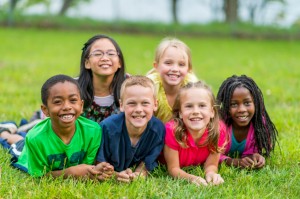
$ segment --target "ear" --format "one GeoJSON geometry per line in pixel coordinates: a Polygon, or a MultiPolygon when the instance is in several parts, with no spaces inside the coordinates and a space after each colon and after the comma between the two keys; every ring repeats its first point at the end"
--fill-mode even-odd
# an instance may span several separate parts
{"type": "Polygon", "coordinates": [[[215,116],[215,110],[213,106],[211,109],[211,115],[210,117],[212,120],[215,116]]]}
{"type": "Polygon", "coordinates": [[[49,112],[47,106],[46,107],[43,103],[41,106],[41,109],[44,115],[48,117],[49,117],[49,112]]]}
{"type": "Polygon", "coordinates": [[[123,104],[121,98],[119,101],[120,107],[120,111],[123,112],[124,112],[124,109],[123,104]]]}
{"type": "Polygon", "coordinates": [[[83,112],[84,100],[81,100],[81,115],[83,112]]]}
{"type": "Polygon", "coordinates": [[[158,64],[155,60],[153,63],[153,66],[156,70],[157,68],[158,64]]]}
{"type": "Polygon", "coordinates": [[[182,115],[180,111],[179,114],[179,118],[182,119],[182,115]]]}
{"type": "Polygon", "coordinates": [[[154,112],[156,112],[158,108],[158,100],[156,98],[154,101],[154,107],[153,108],[154,112]]]}
{"type": "Polygon", "coordinates": [[[91,69],[90,64],[88,59],[86,59],[85,64],[85,68],[87,69],[91,69]]]}

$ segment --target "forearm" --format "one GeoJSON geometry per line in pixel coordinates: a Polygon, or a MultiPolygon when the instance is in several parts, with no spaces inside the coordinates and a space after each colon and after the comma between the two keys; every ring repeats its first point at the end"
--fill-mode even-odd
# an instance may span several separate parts
{"type": "Polygon", "coordinates": [[[93,165],[79,164],[81,165],[72,166],[62,170],[50,171],[50,172],[46,174],[55,178],[63,176],[64,180],[65,179],[69,177],[79,178],[83,177],[87,177],[91,178],[94,176],[89,174],[91,174],[89,170],[93,170],[94,166],[93,165]]]}
{"type": "Polygon", "coordinates": [[[169,169],[168,170],[169,173],[173,178],[184,179],[188,181],[191,182],[197,179],[200,176],[197,176],[190,174],[179,168],[171,168],[169,169]]]}

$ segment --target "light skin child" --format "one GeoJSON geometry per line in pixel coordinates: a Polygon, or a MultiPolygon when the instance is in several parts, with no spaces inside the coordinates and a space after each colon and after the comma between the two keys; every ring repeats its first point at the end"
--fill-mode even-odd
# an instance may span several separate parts
{"type": "Polygon", "coordinates": [[[117,70],[121,68],[121,65],[116,48],[110,40],[106,38],[96,40],[92,45],[91,44],[89,57],[85,60],[85,69],[91,70],[93,78],[94,95],[100,97],[107,96],[111,94],[111,84],[117,70]]]}
{"type": "MultiPolygon", "coordinates": [[[[179,116],[182,120],[187,130],[191,135],[195,143],[198,143],[200,138],[202,137],[211,119],[215,117],[215,112],[213,106],[211,102],[211,98],[207,90],[200,88],[191,88],[183,91],[180,95],[180,105],[179,116]]],[[[220,155],[219,153],[211,152],[207,158],[204,164],[205,178],[188,173],[183,170],[180,166],[179,159],[179,155],[178,151],[173,149],[166,145],[165,145],[164,149],[164,153],[165,159],[167,163],[167,168],[170,175],[175,178],[180,178],[188,180],[188,181],[197,185],[205,185],[211,184],[216,185],[220,184],[224,182],[223,178],[218,174],[218,163],[220,155]]]]}
{"type": "MultiPolygon", "coordinates": [[[[126,87],[121,91],[120,110],[125,113],[125,120],[128,133],[131,141],[131,145],[134,146],[137,144],[141,136],[145,130],[149,121],[152,117],[154,112],[157,108],[157,103],[156,99],[154,95],[154,91],[152,88],[139,85],[130,85],[126,87]]],[[[146,177],[148,173],[143,161],[135,169],[133,172],[132,169],[128,168],[126,170],[119,172],[115,172],[117,180],[121,182],[125,182],[129,183],[130,182],[138,177],[146,177]]]]}
{"type": "MultiPolygon", "coordinates": [[[[230,109],[229,113],[233,121],[232,126],[234,135],[237,141],[240,142],[246,139],[249,129],[251,121],[255,112],[255,109],[253,97],[248,89],[244,87],[237,87],[233,92],[230,105],[230,109]]],[[[227,165],[232,165],[237,167],[246,168],[262,168],[265,164],[265,158],[257,152],[252,155],[241,158],[229,158],[225,160],[227,165]]]]}
{"type": "Polygon", "coordinates": [[[172,107],[174,103],[177,94],[179,90],[183,83],[184,79],[187,74],[191,69],[191,66],[187,52],[182,47],[174,46],[171,45],[165,49],[161,56],[156,59],[153,65],[156,70],[160,75],[165,92],[167,98],[168,104],[172,107]]]}
{"type": "MultiPolygon", "coordinates": [[[[51,118],[52,126],[53,130],[57,135],[65,144],[69,144],[75,132],[75,122],[82,112],[83,106],[83,100],[81,100],[80,94],[78,89],[76,85],[70,82],[66,81],[64,83],[60,82],[52,86],[49,90],[49,94],[46,104],[41,105],[41,109],[46,116],[51,118]]],[[[52,171],[47,174],[56,177],[63,175],[65,179],[70,176],[77,178],[82,177],[87,177],[87,178],[103,180],[107,178],[112,175],[113,168],[110,164],[106,163],[101,163],[103,164],[95,166],[93,165],[81,164],[76,166],[72,166],[63,170],[52,171]]]]}

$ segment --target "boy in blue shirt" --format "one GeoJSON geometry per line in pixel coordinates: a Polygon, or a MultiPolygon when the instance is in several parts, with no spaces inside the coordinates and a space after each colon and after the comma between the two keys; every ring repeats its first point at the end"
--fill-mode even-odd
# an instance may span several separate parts
{"type": "Polygon", "coordinates": [[[120,109],[122,113],[111,116],[100,123],[103,134],[103,139],[97,158],[96,158],[98,162],[109,162],[114,168],[117,181],[126,182],[130,182],[139,176],[147,176],[148,172],[153,170],[157,165],[156,160],[163,148],[164,143],[165,131],[164,125],[160,120],[153,116],[153,112],[157,110],[157,102],[155,94],[155,87],[153,83],[149,78],[142,76],[131,76],[123,82],[121,89],[120,109]]]}

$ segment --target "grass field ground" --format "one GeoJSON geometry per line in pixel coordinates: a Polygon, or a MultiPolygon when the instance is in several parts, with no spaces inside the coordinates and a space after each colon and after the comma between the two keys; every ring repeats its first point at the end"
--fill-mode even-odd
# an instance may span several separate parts
{"type": "MultiPolygon", "coordinates": [[[[144,74],[151,69],[156,46],[164,36],[175,36],[188,44],[192,51],[193,68],[197,75],[211,85],[215,93],[224,79],[234,74],[246,74],[254,78],[264,94],[267,109],[279,132],[279,144],[271,158],[267,160],[267,166],[257,171],[249,171],[220,166],[220,173],[226,181],[223,185],[216,187],[198,187],[179,180],[172,180],[167,174],[163,166],[153,172],[149,179],[136,181],[131,184],[120,184],[112,180],[103,183],[85,182],[81,181],[43,178],[39,179],[34,179],[9,167],[9,156],[4,150],[0,148],[0,198],[143,198],[300,198],[299,136],[300,128],[300,91],[300,70],[299,63],[300,41],[254,40],[244,40],[188,37],[179,34],[158,36],[153,35],[108,33],[99,31],[86,31],[26,29],[16,29],[0,28],[1,43],[0,52],[0,72],[1,76],[0,87],[0,121],[14,120],[19,122],[21,118],[29,119],[32,113],[40,107],[40,88],[42,84],[48,77],[60,73],[77,76],[79,72],[79,64],[82,46],[85,41],[96,33],[110,34],[120,44],[125,57],[127,73],[136,74],[144,74]]],[[[186,168],[195,174],[203,175],[201,168],[186,168]]]]}

